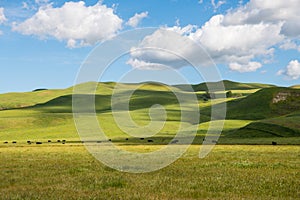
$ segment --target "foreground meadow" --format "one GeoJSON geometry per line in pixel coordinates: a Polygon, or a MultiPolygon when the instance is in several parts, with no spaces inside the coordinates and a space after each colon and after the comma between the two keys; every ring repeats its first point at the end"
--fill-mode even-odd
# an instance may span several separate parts
{"type": "MultiPolygon", "coordinates": [[[[199,159],[198,154],[200,146],[196,145],[191,146],[184,156],[164,169],[150,173],[140,174],[123,173],[109,168],[93,158],[81,144],[70,144],[16,145],[0,145],[0,199],[300,199],[300,146],[242,145],[217,145],[211,153],[204,159],[199,159]]],[[[133,148],[138,148],[142,151],[157,149],[157,145],[140,145],[133,148]]],[[[123,148],[133,149],[132,145],[123,148]]]]}

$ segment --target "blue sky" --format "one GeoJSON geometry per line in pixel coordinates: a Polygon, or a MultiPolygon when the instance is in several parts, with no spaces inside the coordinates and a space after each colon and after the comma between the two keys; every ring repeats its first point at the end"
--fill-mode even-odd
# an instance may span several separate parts
{"type": "MultiPolygon", "coordinates": [[[[275,3],[271,0],[253,0],[249,1],[231,0],[124,0],[120,1],[112,0],[104,0],[100,2],[93,0],[82,2],[78,1],[32,0],[14,1],[0,0],[0,64],[1,68],[0,79],[0,93],[20,91],[30,91],[37,88],[63,88],[72,86],[82,63],[90,53],[97,45],[113,36],[135,28],[152,27],[173,31],[202,45],[217,65],[223,79],[245,82],[259,82],[287,86],[300,84],[300,14],[297,10],[300,6],[300,1],[290,0],[275,3]]],[[[151,67],[162,76],[167,73],[163,70],[156,69],[161,63],[171,65],[176,61],[164,56],[149,58],[149,52],[141,51],[139,55],[132,53],[118,60],[100,81],[116,81],[121,73],[133,69],[137,69],[148,73],[151,67]]],[[[184,74],[191,83],[197,83],[203,81],[197,77],[191,67],[182,66],[178,67],[180,73],[184,74]]],[[[173,41],[171,37],[159,38],[154,32],[151,38],[158,43],[150,44],[160,49],[162,44],[158,41],[172,41],[163,45],[165,46],[173,41]]],[[[140,44],[140,47],[147,47],[151,45],[145,41],[140,44]]],[[[182,50],[182,55],[190,55],[182,50]]],[[[176,83],[175,79],[170,83],[176,83]]],[[[176,47],[166,47],[171,49],[176,47]]]]}

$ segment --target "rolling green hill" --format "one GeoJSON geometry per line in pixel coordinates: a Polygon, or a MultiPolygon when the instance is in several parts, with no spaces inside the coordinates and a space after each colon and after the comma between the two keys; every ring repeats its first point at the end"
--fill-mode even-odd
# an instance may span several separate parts
{"type": "MultiPolygon", "coordinates": [[[[203,92],[196,92],[199,102],[201,120],[202,124],[199,125],[199,142],[204,137],[209,124],[210,119],[211,105],[227,102],[227,115],[222,138],[285,138],[299,138],[300,104],[300,89],[277,87],[270,87],[272,85],[239,83],[228,81],[224,81],[226,89],[230,90],[234,93],[244,93],[243,97],[233,97],[225,99],[215,99],[203,100],[203,92]]],[[[73,87],[60,90],[40,90],[32,92],[22,93],[9,93],[0,95],[0,116],[0,141],[9,140],[19,140],[58,139],[79,140],[73,120],[72,109],[72,97],[73,87]]],[[[131,116],[136,123],[140,125],[147,125],[150,119],[149,114],[149,109],[152,105],[157,104],[163,105],[167,112],[167,121],[164,128],[154,137],[159,138],[172,138],[176,132],[180,124],[181,116],[180,108],[176,96],[172,93],[171,89],[180,88],[182,93],[187,94],[183,85],[179,86],[168,86],[150,82],[139,84],[120,84],[120,93],[126,92],[130,89],[137,89],[131,97],[129,107],[131,116]]],[[[128,137],[115,123],[111,109],[111,97],[116,83],[109,82],[105,83],[95,83],[91,82],[78,85],[77,88],[90,90],[97,84],[95,99],[95,104],[98,118],[105,131],[109,133],[111,138],[122,138],[128,137]]],[[[77,94],[80,100],[91,94],[77,94]]],[[[189,119],[183,123],[189,123],[193,126],[193,120],[189,119]]],[[[122,104],[127,103],[121,98],[117,103],[122,104]]],[[[199,84],[198,90],[202,90],[203,84],[199,84]]],[[[121,109],[117,112],[127,112],[121,109]]]]}
{"type": "Polygon", "coordinates": [[[69,89],[59,90],[45,90],[32,92],[18,93],[11,93],[1,94],[0,97],[0,110],[5,110],[9,109],[22,108],[35,105],[35,104],[42,103],[49,101],[52,99],[59,97],[63,95],[70,94],[72,93],[72,88],[67,88],[69,89]]]}
{"type": "MultiPolygon", "coordinates": [[[[31,92],[17,93],[12,93],[0,94],[0,110],[5,110],[9,109],[22,108],[36,105],[37,104],[41,104],[62,96],[71,95],[73,91],[73,86],[65,89],[47,90],[35,90],[31,92]]],[[[238,92],[248,94],[250,89],[258,89],[263,88],[272,87],[272,85],[253,83],[241,83],[224,80],[223,82],[226,90],[241,90],[238,92]]],[[[169,91],[166,86],[160,84],[149,82],[144,83],[136,84],[121,84],[125,89],[134,88],[138,86],[142,89],[149,91],[169,91]]],[[[104,95],[111,95],[114,87],[117,83],[109,82],[99,83],[95,94],[104,95]]],[[[192,88],[196,91],[206,91],[207,89],[206,83],[201,83],[196,85],[192,85],[192,88]]],[[[95,83],[84,83],[77,86],[79,88],[88,89],[93,87],[95,83]]],[[[174,86],[167,86],[171,88],[174,87],[186,91],[188,87],[185,85],[176,85],[174,86]]]]}
{"type": "Polygon", "coordinates": [[[293,85],[295,86],[291,86],[291,88],[300,89],[300,85],[293,85]]]}
{"type": "Polygon", "coordinates": [[[251,120],[264,119],[283,115],[288,114],[300,109],[300,90],[296,89],[276,87],[270,88],[265,88],[258,91],[246,97],[233,100],[228,102],[227,107],[227,119],[249,119],[251,120]]]}
{"type": "MultiPolygon", "coordinates": [[[[194,85],[192,85],[192,87],[194,90],[195,91],[207,91],[207,84],[209,84],[213,87],[214,83],[216,85],[218,85],[223,82],[225,90],[242,90],[257,89],[273,87],[275,87],[275,85],[266,84],[254,83],[243,83],[235,82],[227,80],[223,80],[222,82],[218,82],[202,83],[194,85]]],[[[185,91],[187,91],[187,89],[185,85],[176,85],[176,87],[181,89],[185,91]]]]}
{"type": "Polygon", "coordinates": [[[257,121],[251,123],[241,128],[234,131],[227,135],[227,136],[232,137],[249,138],[258,137],[300,137],[300,123],[299,125],[300,118],[300,114],[298,113],[294,113],[294,114],[273,118],[257,121]]]}
{"type": "MultiPolygon", "coordinates": [[[[257,120],[265,119],[283,115],[288,114],[300,109],[300,99],[299,97],[300,93],[299,89],[286,88],[280,87],[273,87],[271,88],[264,88],[257,91],[245,97],[239,98],[234,98],[227,101],[227,114],[226,118],[229,119],[257,120]]],[[[211,113],[211,107],[204,107],[201,111],[204,121],[208,120],[211,113]]]]}

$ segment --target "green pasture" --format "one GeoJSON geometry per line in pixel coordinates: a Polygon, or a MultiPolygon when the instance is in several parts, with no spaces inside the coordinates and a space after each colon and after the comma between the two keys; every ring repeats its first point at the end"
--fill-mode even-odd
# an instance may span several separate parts
{"type": "MultiPolygon", "coordinates": [[[[82,145],[61,144],[57,145],[38,145],[26,146],[18,145],[9,147],[0,144],[0,187],[1,199],[298,199],[300,195],[300,174],[299,170],[300,164],[300,146],[228,145],[217,145],[211,153],[203,159],[198,158],[200,145],[193,145],[180,159],[161,170],[149,173],[139,174],[122,173],[106,166],[91,156],[82,145]]],[[[157,146],[139,146],[122,147],[128,149],[132,148],[144,151],[153,151],[157,146]]]]}

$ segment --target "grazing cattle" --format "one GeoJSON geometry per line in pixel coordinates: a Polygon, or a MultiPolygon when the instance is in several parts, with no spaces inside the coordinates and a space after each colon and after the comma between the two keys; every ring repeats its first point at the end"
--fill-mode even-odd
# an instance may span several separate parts
{"type": "Polygon", "coordinates": [[[127,141],[128,141],[128,138],[124,139],[127,141]]]}
{"type": "Polygon", "coordinates": [[[14,144],[18,143],[16,141],[12,141],[13,145],[14,144]]]}
{"type": "Polygon", "coordinates": [[[149,139],[150,140],[146,140],[149,142],[153,142],[153,140],[149,139]]]}
{"type": "Polygon", "coordinates": [[[112,141],[110,138],[108,141],[112,141]]]}
{"type": "Polygon", "coordinates": [[[31,144],[31,141],[27,141],[27,144],[31,144]]]}
{"type": "Polygon", "coordinates": [[[62,142],[59,140],[57,140],[57,142],[62,142]]]}
{"type": "Polygon", "coordinates": [[[140,140],[144,140],[144,138],[140,138],[140,140]]]}
{"type": "Polygon", "coordinates": [[[48,140],[48,143],[51,143],[51,140],[48,140]]]}
{"type": "Polygon", "coordinates": [[[272,141],[272,145],[277,145],[277,142],[272,141]]]}
{"type": "Polygon", "coordinates": [[[179,142],[179,140],[175,140],[171,141],[171,144],[175,144],[179,142]]]}
{"type": "Polygon", "coordinates": [[[9,142],[5,141],[4,144],[7,144],[9,142]]]}
{"type": "Polygon", "coordinates": [[[217,144],[217,141],[216,140],[212,140],[212,144],[213,143],[217,144]]]}
{"type": "Polygon", "coordinates": [[[42,144],[42,142],[36,142],[36,144],[42,144]]]}
{"type": "Polygon", "coordinates": [[[66,141],[67,140],[63,140],[61,141],[65,143],[66,141]]]}

